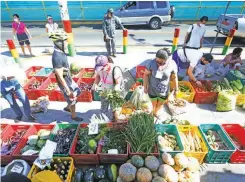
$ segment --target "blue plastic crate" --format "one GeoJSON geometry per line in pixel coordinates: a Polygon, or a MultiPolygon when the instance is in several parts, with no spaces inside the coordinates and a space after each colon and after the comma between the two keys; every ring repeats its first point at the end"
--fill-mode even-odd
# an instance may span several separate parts
{"type": "Polygon", "coordinates": [[[50,73],[53,73],[53,68],[43,68],[35,74],[35,77],[48,77],[52,74],[50,73]]]}
{"type": "Polygon", "coordinates": [[[208,152],[205,158],[205,162],[208,163],[225,163],[229,160],[231,156],[234,152],[235,150],[235,146],[234,146],[229,138],[226,133],[220,125],[216,124],[201,124],[199,127],[199,129],[203,137],[208,148],[208,152]],[[214,150],[209,144],[207,139],[206,134],[208,130],[216,131],[217,133],[228,149],[229,150],[214,150]]]}

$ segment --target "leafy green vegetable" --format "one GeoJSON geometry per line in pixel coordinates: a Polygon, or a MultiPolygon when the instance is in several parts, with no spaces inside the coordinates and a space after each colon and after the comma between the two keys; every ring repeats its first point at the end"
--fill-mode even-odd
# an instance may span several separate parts
{"type": "Polygon", "coordinates": [[[217,101],[216,110],[219,111],[230,111],[235,109],[236,101],[236,94],[235,96],[232,92],[228,92],[222,91],[224,92],[219,92],[217,101]]]}
{"type": "Polygon", "coordinates": [[[101,91],[101,96],[105,98],[107,100],[108,100],[113,111],[118,108],[122,107],[122,106],[125,102],[125,101],[121,94],[120,93],[120,92],[113,90],[110,89],[106,90],[102,92],[101,91]]]}
{"type": "Polygon", "coordinates": [[[37,147],[41,149],[46,143],[46,140],[40,139],[39,139],[36,145],[37,145],[37,147]]]}

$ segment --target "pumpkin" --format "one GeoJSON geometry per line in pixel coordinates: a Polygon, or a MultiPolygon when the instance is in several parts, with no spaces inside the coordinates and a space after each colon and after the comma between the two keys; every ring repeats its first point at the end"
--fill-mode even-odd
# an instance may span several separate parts
{"type": "Polygon", "coordinates": [[[164,152],[162,155],[162,160],[167,164],[171,166],[173,166],[175,164],[174,160],[170,154],[164,152]]]}
{"type": "Polygon", "coordinates": [[[158,169],[160,165],[160,163],[158,159],[154,156],[147,156],[145,159],[145,165],[149,170],[153,172],[158,170],[158,169]]]}
{"type": "Polygon", "coordinates": [[[189,162],[187,168],[188,171],[195,172],[199,171],[200,167],[199,163],[197,159],[193,157],[188,157],[189,162]]]}
{"type": "Polygon", "coordinates": [[[134,180],[135,180],[136,174],[137,169],[131,164],[130,163],[126,163],[122,165],[121,164],[119,171],[119,176],[122,180],[122,181],[126,182],[130,182],[134,180]]]}
{"type": "Polygon", "coordinates": [[[154,178],[159,176],[158,172],[152,172],[153,179],[154,178]]]}
{"type": "Polygon", "coordinates": [[[176,154],[174,158],[175,162],[176,165],[180,167],[178,168],[181,168],[182,169],[187,167],[189,163],[188,159],[183,153],[179,153],[177,154],[176,154]]]}
{"type": "Polygon", "coordinates": [[[154,178],[153,178],[152,182],[167,182],[165,179],[159,176],[158,176],[154,178]]]}
{"type": "Polygon", "coordinates": [[[150,170],[146,168],[140,168],[137,172],[137,176],[136,174],[137,178],[137,181],[140,182],[151,182],[152,178],[152,174],[150,170]]]}
{"type": "Polygon", "coordinates": [[[170,166],[166,164],[163,164],[162,166],[161,164],[158,170],[159,175],[169,182],[177,182],[178,180],[178,175],[176,171],[170,166]]]}
{"type": "Polygon", "coordinates": [[[144,166],[144,160],[141,156],[137,155],[135,155],[131,158],[131,162],[135,167],[140,168],[144,166]]]}

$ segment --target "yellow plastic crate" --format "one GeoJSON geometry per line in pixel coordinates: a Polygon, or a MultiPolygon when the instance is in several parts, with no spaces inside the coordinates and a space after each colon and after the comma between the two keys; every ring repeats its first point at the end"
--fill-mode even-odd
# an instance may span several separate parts
{"type": "MultiPolygon", "coordinates": [[[[193,87],[190,82],[186,81],[179,81],[178,83],[179,85],[183,85],[188,86],[191,90],[191,92],[181,92],[179,91],[177,95],[177,98],[180,98],[185,100],[191,103],[193,102],[195,95],[195,91],[193,87]]],[[[172,92],[173,88],[173,82],[170,82],[170,89],[172,92]]]]}
{"type": "Polygon", "coordinates": [[[236,105],[241,106],[245,104],[245,94],[240,94],[237,96],[236,105]]]}
{"type": "MultiPolygon", "coordinates": [[[[59,158],[62,160],[60,161],[71,161],[70,167],[66,181],[67,182],[71,182],[72,180],[72,176],[75,170],[75,168],[73,158],[69,157],[54,157],[53,159],[55,160],[59,158]]],[[[32,167],[27,177],[30,179],[31,179],[35,176],[34,175],[41,171],[40,168],[39,169],[36,165],[32,165],[32,167]]]]}
{"type": "MultiPolygon", "coordinates": [[[[201,164],[202,164],[205,157],[208,152],[208,149],[203,138],[202,137],[202,136],[197,126],[185,125],[186,126],[182,125],[178,125],[177,127],[179,132],[183,132],[184,134],[188,134],[190,130],[192,137],[195,133],[196,132],[200,140],[200,141],[202,152],[185,152],[184,150],[184,154],[188,157],[192,157],[196,158],[199,162],[201,164]]],[[[183,144],[183,141],[182,142],[183,144]]]]}

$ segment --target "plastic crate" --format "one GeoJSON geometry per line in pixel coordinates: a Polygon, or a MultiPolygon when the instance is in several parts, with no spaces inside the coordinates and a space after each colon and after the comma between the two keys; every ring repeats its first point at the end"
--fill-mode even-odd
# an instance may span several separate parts
{"type": "Polygon", "coordinates": [[[188,157],[192,157],[196,158],[199,162],[201,164],[202,164],[205,157],[208,152],[208,149],[204,140],[197,126],[185,125],[187,126],[178,125],[177,127],[179,132],[183,132],[184,134],[188,134],[190,132],[194,137],[195,133],[196,133],[200,141],[200,145],[201,145],[202,152],[185,152],[185,151],[184,149],[184,154],[188,157]]]}
{"type": "Polygon", "coordinates": [[[208,163],[225,163],[228,161],[235,150],[235,148],[228,136],[225,132],[220,125],[216,124],[201,124],[199,127],[199,129],[203,137],[208,148],[208,153],[205,158],[205,162],[208,163]],[[206,137],[206,133],[209,129],[210,130],[216,131],[226,145],[229,149],[230,150],[214,150],[209,144],[206,137]]]}
{"type": "MultiPolygon", "coordinates": [[[[15,131],[20,130],[26,130],[26,132],[27,132],[31,125],[24,125],[12,124],[14,125],[9,125],[4,132],[1,133],[1,140],[4,141],[6,140],[13,135],[15,131]]],[[[7,164],[13,160],[13,156],[12,155],[15,150],[18,146],[21,143],[18,143],[15,148],[15,149],[13,149],[12,153],[8,154],[10,155],[5,155],[1,154],[1,163],[2,165],[6,165],[7,164]]]]}
{"type": "MultiPolygon", "coordinates": [[[[75,75],[72,76],[72,79],[77,83],[79,79],[80,78],[82,73],[81,72],[80,70],[79,74],[75,75]]],[[[47,78],[56,78],[55,73],[51,73],[49,77],[47,78]]]]}
{"type": "MultiPolygon", "coordinates": [[[[67,177],[66,182],[70,182],[72,181],[72,177],[75,171],[75,168],[73,159],[70,157],[55,157],[52,159],[57,160],[58,158],[62,160],[60,161],[71,161],[70,167],[67,177]]],[[[36,174],[42,170],[35,165],[32,165],[32,167],[27,177],[30,179],[32,179],[35,175],[36,174]]]]}
{"type": "Polygon", "coordinates": [[[78,137],[78,135],[80,128],[85,128],[89,125],[87,124],[80,124],[78,127],[76,134],[74,139],[69,153],[70,155],[74,160],[76,165],[87,164],[99,164],[98,147],[97,148],[96,154],[77,154],[75,150],[76,148],[78,137]]]}
{"type": "MultiPolygon", "coordinates": [[[[198,89],[198,85],[197,87],[196,83],[192,82],[191,83],[195,91],[194,103],[199,104],[212,104],[216,102],[217,101],[218,93],[219,92],[212,92],[208,91],[204,92],[198,89]]],[[[204,85],[203,86],[207,88],[207,90],[211,90],[212,87],[211,82],[208,82],[204,80],[203,80],[200,82],[204,85]]]]}
{"type": "Polygon", "coordinates": [[[44,67],[41,66],[33,66],[31,67],[25,71],[26,75],[27,78],[30,79],[35,76],[36,73],[44,67]]]}
{"type": "Polygon", "coordinates": [[[141,78],[145,77],[144,76],[144,74],[146,67],[146,66],[137,66],[136,69],[136,79],[141,78]]]}
{"type": "MultiPolygon", "coordinates": [[[[169,153],[173,158],[177,153],[181,153],[184,152],[184,148],[178,131],[176,125],[170,124],[157,124],[156,123],[155,128],[157,132],[157,133],[161,133],[162,134],[165,132],[171,135],[174,135],[176,138],[177,145],[179,148],[179,150],[177,151],[166,151],[166,153],[169,153]]],[[[158,147],[161,154],[162,153],[165,152],[159,148],[161,147],[158,147]]],[[[156,141],[158,145],[158,141],[156,141]]]]}
{"type": "Polygon", "coordinates": [[[92,81],[92,84],[95,80],[95,75],[96,77],[95,70],[94,68],[84,68],[82,74],[79,76],[81,77],[81,81],[87,83],[91,83],[92,81]],[[89,78],[86,78],[85,75],[86,74],[89,73],[93,74],[93,76],[89,78]]]}
{"type": "Polygon", "coordinates": [[[241,106],[245,104],[245,94],[239,94],[237,97],[236,101],[236,105],[241,106]]]}
{"type": "Polygon", "coordinates": [[[34,78],[32,78],[25,84],[23,88],[24,88],[24,90],[27,95],[29,100],[37,100],[40,96],[39,88],[40,88],[43,83],[44,83],[46,79],[42,78],[32,77],[34,78]],[[37,82],[37,81],[41,83],[41,85],[36,89],[30,89],[30,85],[36,82],[37,82]]]}
{"type": "Polygon", "coordinates": [[[56,125],[52,124],[35,124],[30,127],[30,128],[22,138],[19,143],[19,145],[18,145],[13,153],[13,158],[18,159],[22,159],[30,163],[34,162],[37,157],[38,159],[38,154],[33,155],[31,156],[21,155],[21,150],[26,146],[28,139],[29,136],[34,135],[35,135],[42,129],[50,130],[51,131],[54,127],[56,125]]]}
{"type": "Polygon", "coordinates": [[[93,100],[96,101],[101,101],[100,92],[96,91],[92,91],[93,95],[93,100]]]}
{"type": "MultiPolygon", "coordinates": [[[[92,91],[82,91],[80,95],[78,96],[77,101],[80,102],[92,102],[93,100],[93,98],[92,91]]],[[[93,85],[94,81],[95,80],[89,79],[91,80],[87,79],[85,82],[83,78],[80,78],[77,83],[79,87],[80,82],[81,83],[83,83],[93,85]]]]}
{"type": "Polygon", "coordinates": [[[43,69],[39,69],[41,70],[37,72],[34,76],[36,77],[47,78],[48,77],[53,73],[54,69],[52,68],[41,68],[43,69]]]}
{"type": "MultiPolygon", "coordinates": [[[[180,98],[185,100],[191,103],[193,102],[195,95],[195,91],[193,87],[190,82],[184,81],[179,81],[178,83],[179,85],[183,85],[188,86],[191,90],[191,92],[183,92],[179,91],[177,95],[177,98],[180,98]]],[[[173,82],[170,82],[170,89],[173,90],[173,82]]]]}
{"type": "MultiPolygon", "coordinates": [[[[48,138],[52,141],[54,141],[54,139],[59,129],[67,129],[69,128],[76,129],[76,132],[74,133],[77,133],[78,125],[79,124],[56,124],[56,125],[52,131],[50,135],[50,138],[48,138]]],[[[69,154],[69,152],[65,154],[54,154],[54,156],[61,156],[65,157],[63,156],[68,156],[69,154]]],[[[71,149],[72,144],[74,141],[75,137],[74,137],[72,142],[70,143],[70,147],[71,149]]],[[[75,136],[77,135],[73,135],[75,136]]],[[[68,150],[70,151],[70,149],[68,150]]]]}
{"type": "Polygon", "coordinates": [[[226,76],[226,78],[230,81],[236,80],[240,80],[244,86],[245,84],[245,79],[241,79],[237,77],[234,73],[234,70],[233,70],[229,71],[229,72],[226,76]]]}
{"type": "Polygon", "coordinates": [[[4,130],[7,128],[8,124],[0,124],[1,130],[0,131],[0,135],[3,131],[4,133],[4,130]]]}
{"type": "Polygon", "coordinates": [[[57,100],[57,95],[59,91],[57,90],[58,86],[58,85],[52,90],[47,90],[48,86],[52,83],[56,83],[57,85],[57,80],[54,78],[47,78],[45,82],[43,82],[43,83],[39,88],[38,90],[40,98],[41,96],[45,96],[47,95],[49,96],[49,100],[52,101],[57,101],[58,99],[57,100]]]}
{"type": "Polygon", "coordinates": [[[230,138],[230,139],[234,144],[235,148],[236,146],[236,151],[232,154],[230,159],[230,163],[245,163],[245,129],[241,126],[238,124],[223,124],[222,126],[227,133],[230,138]],[[237,145],[237,144],[242,146],[243,148],[244,149],[239,149],[237,145]],[[236,141],[234,141],[235,138],[236,141]],[[234,139],[232,139],[233,137],[234,139]]]}

